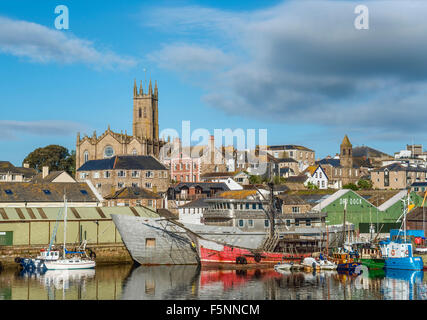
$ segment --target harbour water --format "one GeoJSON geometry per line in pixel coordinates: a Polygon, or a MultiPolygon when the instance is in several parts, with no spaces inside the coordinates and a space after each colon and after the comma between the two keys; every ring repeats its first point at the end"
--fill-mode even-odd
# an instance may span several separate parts
{"type": "Polygon", "coordinates": [[[271,268],[242,270],[216,269],[207,270],[194,266],[140,266],[135,268],[130,265],[117,265],[113,266],[99,266],[94,270],[48,271],[43,274],[27,274],[13,270],[5,270],[0,273],[0,300],[170,300],[295,300],[427,300],[427,275],[421,271],[366,271],[359,275],[341,274],[334,271],[312,273],[308,272],[288,272],[284,274],[278,273],[271,268]]]}

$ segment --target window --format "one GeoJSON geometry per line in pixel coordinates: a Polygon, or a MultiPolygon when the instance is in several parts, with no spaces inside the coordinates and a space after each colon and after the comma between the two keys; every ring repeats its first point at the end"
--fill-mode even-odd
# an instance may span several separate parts
{"type": "Polygon", "coordinates": [[[98,188],[98,189],[102,187],[102,185],[103,184],[100,183],[96,184],[96,188],[98,188]]]}
{"type": "Polygon", "coordinates": [[[106,158],[110,158],[114,156],[114,150],[111,146],[107,146],[104,150],[104,157],[106,158]]]}
{"type": "Polygon", "coordinates": [[[148,200],[148,206],[153,207],[153,200],[148,200]]]}
{"type": "Polygon", "coordinates": [[[100,177],[100,173],[98,172],[94,172],[93,177],[94,178],[99,178],[100,177]]]}
{"type": "Polygon", "coordinates": [[[51,193],[51,191],[49,190],[43,190],[43,191],[46,195],[50,195],[51,193]]]}
{"type": "Polygon", "coordinates": [[[138,187],[138,183],[132,183],[132,187],[137,188],[138,187]]]}
{"type": "Polygon", "coordinates": [[[286,226],[290,227],[289,226],[291,225],[291,221],[290,220],[286,220],[286,226]]]}
{"type": "Polygon", "coordinates": [[[133,156],[137,156],[137,154],[138,154],[136,149],[133,149],[132,154],[133,156]]]}
{"type": "Polygon", "coordinates": [[[148,183],[145,183],[146,188],[152,188],[152,184],[150,182],[146,182],[148,183]]]}
{"type": "Polygon", "coordinates": [[[254,223],[252,219],[249,219],[248,221],[248,225],[251,229],[252,228],[254,227],[254,223]]]}
{"type": "Polygon", "coordinates": [[[244,225],[244,220],[240,219],[242,220],[239,220],[239,227],[243,227],[244,225]]]}
{"type": "Polygon", "coordinates": [[[83,195],[87,195],[89,193],[85,190],[80,190],[80,191],[83,195]]]}
{"type": "Polygon", "coordinates": [[[253,203],[252,205],[252,209],[255,210],[256,210],[256,203],[253,203]]]}
{"type": "Polygon", "coordinates": [[[139,118],[142,118],[142,110],[143,109],[139,108],[138,113],[139,118]]]}
{"type": "Polygon", "coordinates": [[[118,188],[123,188],[124,187],[124,183],[123,182],[119,182],[118,184],[118,188]]]}
{"type": "Polygon", "coordinates": [[[132,171],[132,178],[138,178],[140,176],[140,172],[138,171],[132,171]]]}
{"type": "Polygon", "coordinates": [[[111,175],[109,171],[104,171],[104,178],[109,178],[111,175]]]}
{"type": "Polygon", "coordinates": [[[86,163],[89,159],[89,155],[88,151],[85,151],[84,154],[84,163],[86,163]]]}
{"type": "Polygon", "coordinates": [[[154,173],[151,171],[147,171],[146,174],[146,178],[153,178],[154,177],[154,173]]]}
{"type": "Polygon", "coordinates": [[[118,170],[118,177],[126,177],[126,172],[124,170],[120,170],[119,172],[118,170]]]}
{"type": "Polygon", "coordinates": [[[295,221],[295,226],[299,226],[299,221],[297,218],[295,221]]]}
{"type": "Polygon", "coordinates": [[[311,220],[307,219],[309,220],[306,220],[306,226],[311,226],[311,220]]]}
{"type": "Polygon", "coordinates": [[[292,207],[292,213],[299,213],[300,212],[300,208],[298,207],[294,207],[296,206],[292,207]]]}
{"type": "Polygon", "coordinates": [[[269,220],[265,219],[267,220],[264,220],[264,225],[265,227],[269,227],[269,220]]]}
{"type": "Polygon", "coordinates": [[[83,179],[87,178],[88,177],[88,173],[80,173],[80,178],[83,179]]]}
{"type": "Polygon", "coordinates": [[[193,182],[196,182],[196,175],[193,175],[193,182]]]}

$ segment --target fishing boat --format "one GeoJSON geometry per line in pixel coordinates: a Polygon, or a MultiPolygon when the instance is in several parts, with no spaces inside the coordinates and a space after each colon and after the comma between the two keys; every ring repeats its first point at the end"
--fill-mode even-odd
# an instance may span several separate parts
{"type": "Polygon", "coordinates": [[[411,241],[407,238],[406,233],[406,215],[408,211],[410,198],[409,197],[409,192],[408,195],[407,200],[404,200],[404,211],[401,217],[399,217],[398,222],[403,215],[402,227],[403,225],[403,230],[400,230],[395,239],[388,239],[380,242],[380,246],[382,255],[385,259],[385,263],[384,268],[387,269],[416,270],[423,270],[423,261],[421,257],[413,257],[413,245],[411,241]]]}
{"type": "Polygon", "coordinates": [[[340,271],[348,271],[353,272],[362,264],[356,260],[358,260],[358,254],[352,251],[348,252],[341,251],[334,253],[333,253],[332,257],[333,261],[337,264],[337,270],[340,271]]]}
{"type": "Polygon", "coordinates": [[[362,248],[360,252],[360,262],[370,270],[374,270],[383,269],[385,265],[385,259],[382,257],[381,250],[377,248],[362,248]]]}
{"type": "Polygon", "coordinates": [[[43,260],[44,267],[48,270],[65,270],[86,269],[90,269],[95,268],[96,264],[94,260],[87,257],[83,247],[83,251],[66,251],[66,234],[67,226],[66,228],[67,216],[67,210],[68,212],[67,204],[67,200],[64,194],[64,237],[63,250],[62,257],[54,260],[43,260]],[[67,254],[72,256],[69,258],[67,258],[67,254]]]}
{"type": "Polygon", "coordinates": [[[310,253],[295,255],[290,255],[285,253],[256,250],[223,244],[212,240],[208,240],[197,237],[192,241],[197,244],[196,245],[198,255],[201,265],[210,264],[273,264],[275,265],[284,260],[291,261],[299,261],[311,255],[310,253]]]}

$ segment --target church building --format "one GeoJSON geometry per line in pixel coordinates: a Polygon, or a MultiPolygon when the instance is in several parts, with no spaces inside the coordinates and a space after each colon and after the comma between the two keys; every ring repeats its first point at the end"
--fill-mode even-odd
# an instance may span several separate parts
{"type": "Polygon", "coordinates": [[[90,160],[95,160],[111,158],[117,155],[150,155],[158,158],[160,149],[165,143],[164,141],[159,139],[158,108],[158,94],[157,81],[153,92],[151,80],[149,82],[148,92],[144,93],[141,80],[139,93],[135,79],[133,91],[133,131],[132,135],[128,135],[126,131],[118,133],[112,131],[109,126],[105,132],[98,137],[95,131],[92,136],[84,136],[82,139],[79,132],[77,135],[76,152],[76,169],[80,168],[83,164],[90,160]]]}

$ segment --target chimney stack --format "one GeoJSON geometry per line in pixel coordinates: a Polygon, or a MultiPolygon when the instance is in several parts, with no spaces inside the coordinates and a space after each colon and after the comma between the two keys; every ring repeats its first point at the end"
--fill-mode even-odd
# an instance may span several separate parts
{"type": "Polygon", "coordinates": [[[48,166],[44,166],[42,170],[42,178],[45,179],[49,174],[49,168],[48,166]]]}

